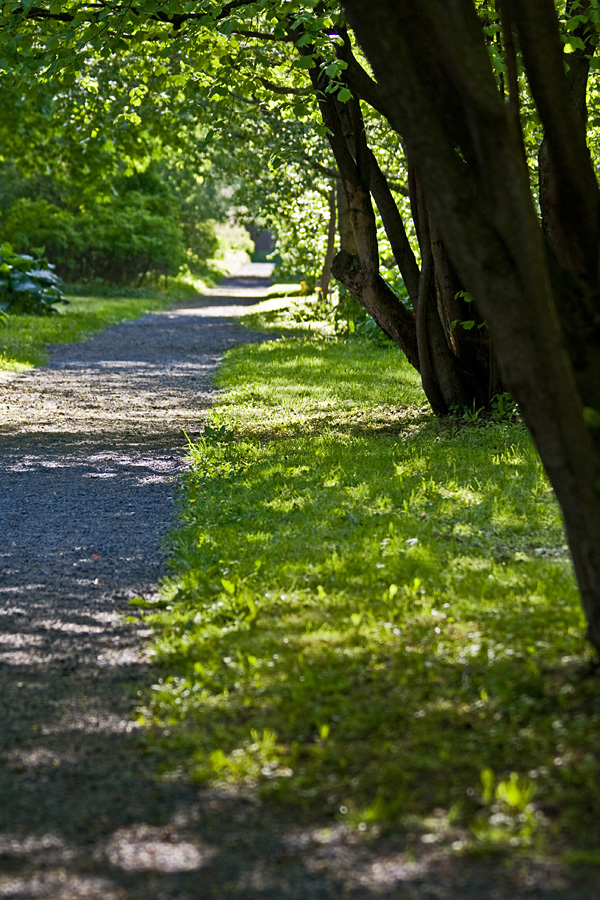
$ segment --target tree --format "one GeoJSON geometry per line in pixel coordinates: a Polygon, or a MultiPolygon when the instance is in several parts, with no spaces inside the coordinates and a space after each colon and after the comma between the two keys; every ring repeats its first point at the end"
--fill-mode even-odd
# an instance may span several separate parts
{"type": "Polygon", "coordinates": [[[223,230],[216,225],[227,222],[230,204],[203,183],[211,162],[199,146],[203,125],[196,115],[192,118],[177,101],[178,85],[168,85],[157,98],[156,74],[149,78],[146,93],[140,91],[141,80],[135,59],[124,53],[119,58],[89,59],[72,85],[57,77],[50,82],[35,81],[26,89],[15,80],[6,79],[3,85],[8,111],[0,123],[0,239],[10,241],[19,252],[44,254],[51,258],[59,274],[68,281],[101,279],[126,284],[177,273],[185,265],[195,270],[218,251],[223,230]],[[143,119],[143,127],[132,117],[143,119]]]}
{"type": "MultiPolygon", "coordinates": [[[[560,503],[587,620],[589,641],[600,651],[600,316],[598,270],[600,194],[586,142],[585,84],[589,61],[583,53],[567,68],[553,0],[508,0],[500,3],[507,40],[518,38],[535,106],[544,128],[540,206],[542,219],[537,215],[522,139],[512,104],[499,93],[473,0],[450,0],[442,5],[432,0],[376,0],[366,6],[358,0],[345,0],[349,19],[370,59],[393,124],[406,142],[407,152],[418,172],[453,265],[488,322],[504,380],[519,404],[560,503]]],[[[595,3],[570,3],[582,15],[590,33],[597,10],[595,3]]]]}

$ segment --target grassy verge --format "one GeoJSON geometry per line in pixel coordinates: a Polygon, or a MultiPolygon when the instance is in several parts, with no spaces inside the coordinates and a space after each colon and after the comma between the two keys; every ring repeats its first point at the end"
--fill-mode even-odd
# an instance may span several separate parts
{"type": "Polygon", "coordinates": [[[18,371],[45,364],[48,357],[47,345],[81,341],[114,323],[136,318],[147,312],[159,310],[168,306],[173,300],[165,294],[161,296],[145,297],[89,297],[83,296],[71,298],[68,306],[61,308],[58,315],[46,317],[23,315],[10,316],[5,326],[0,325],[0,372],[18,371]]]}
{"type": "Polygon", "coordinates": [[[396,349],[354,340],[295,339],[241,347],[228,355],[220,376],[225,393],[201,442],[191,448],[192,465],[182,497],[183,523],[173,540],[173,575],[149,617],[155,628],[154,654],[163,671],[143,716],[163,751],[165,769],[181,767],[200,782],[235,785],[277,804],[310,810],[324,825],[338,820],[370,836],[392,828],[417,846],[434,844],[456,852],[497,850],[528,854],[559,854],[568,861],[600,862],[597,843],[600,703],[599,680],[590,676],[581,615],[558,509],[525,430],[515,421],[440,422],[427,413],[416,375],[396,349]]]}

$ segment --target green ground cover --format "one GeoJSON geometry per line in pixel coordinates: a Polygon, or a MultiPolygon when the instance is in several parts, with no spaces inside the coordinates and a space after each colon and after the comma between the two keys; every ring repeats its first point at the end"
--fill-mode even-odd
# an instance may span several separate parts
{"type": "Polygon", "coordinates": [[[122,297],[118,296],[107,297],[87,296],[71,297],[68,306],[58,307],[58,314],[53,316],[12,315],[4,323],[0,322],[0,372],[20,371],[44,364],[48,358],[48,345],[81,341],[115,323],[136,318],[147,312],[163,309],[174,301],[172,297],[154,292],[153,296],[122,297]]]}
{"type": "Polygon", "coordinates": [[[173,538],[173,571],[157,604],[140,601],[155,629],[154,653],[160,676],[142,714],[153,749],[159,748],[165,770],[182,769],[200,783],[232,785],[272,803],[307,809],[325,825],[339,820],[367,836],[392,828],[416,844],[437,844],[457,851],[498,849],[527,854],[559,854],[568,861],[600,862],[597,842],[600,691],[583,638],[583,623],[558,509],[526,431],[514,417],[437,420],[428,413],[416,374],[397,350],[354,338],[321,339],[297,337],[232,350],[219,375],[224,392],[201,441],[190,449],[192,464],[181,497],[183,523],[173,538]]]}

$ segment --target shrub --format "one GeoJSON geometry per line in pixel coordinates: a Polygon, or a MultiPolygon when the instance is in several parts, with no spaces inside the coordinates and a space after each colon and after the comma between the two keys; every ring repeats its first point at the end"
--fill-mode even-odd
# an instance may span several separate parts
{"type": "Polygon", "coordinates": [[[12,204],[3,219],[2,228],[3,233],[17,252],[49,257],[62,275],[66,275],[70,261],[77,259],[83,250],[83,242],[81,233],[77,226],[76,216],[68,210],[60,207],[44,198],[21,197],[12,204]]]}
{"type": "Polygon", "coordinates": [[[50,315],[56,313],[54,306],[57,302],[67,303],[60,288],[61,279],[52,271],[52,267],[45,258],[34,259],[32,256],[16,253],[10,244],[5,243],[0,246],[0,313],[17,313],[33,315],[50,315]]]}
{"type": "Polygon", "coordinates": [[[99,279],[118,284],[141,283],[145,278],[177,274],[187,258],[180,228],[176,221],[157,209],[156,197],[137,191],[128,191],[107,204],[95,204],[81,214],[63,209],[45,199],[21,198],[12,204],[3,221],[3,231],[18,252],[44,254],[53,260],[59,274],[68,281],[99,279]]]}
{"type": "Polygon", "coordinates": [[[216,232],[216,222],[212,219],[190,219],[183,222],[183,231],[188,250],[188,266],[193,273],[201,270],[206,260],[214,257],[219,247],[219,239],[216,232]]]}
{"type": "Polygon", "coordinates": [[[137,191],[132,191],[104,206],[95,206],[81,216],[81,224],[85,247],[79,266],[70,273],[71,280],[91,280],[99,278],[117,284],[140,283],[148,276],[152,277],[176,275],[187,259],[180,228],[174,220],[154,212],[152,198],[137,191]]]}

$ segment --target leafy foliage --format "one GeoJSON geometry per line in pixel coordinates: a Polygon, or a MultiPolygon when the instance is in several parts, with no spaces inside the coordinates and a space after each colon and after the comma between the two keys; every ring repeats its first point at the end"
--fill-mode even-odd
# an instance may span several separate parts
{"type": "MultiPolygon", "coordinates": [[[[60,275],[68,281],[91,281],[100,279],[120,285],[140,282],[146,277],[175,276],[187,262],[187,252],[178,218],[179,206],[177,198],[165,183],[157,179],[146,178],[146,184],[140,184],[132,177],[116,182],[117,192],[106,201],[96,200],[82,209],[69,208],[56,197],[54,201],[44,197],[21,196],[8,207],[1,224],[2,233],[11,240],[16,249],[23,252],[42,252],[52,259],[60,275]]],[[[206,238],[203,249],[210,255],[217,241],[214,237],[212,243],[206,238]]]]}
{"type": "Polygon", "coordinates": [[[16,253],[10,244],[5,243],[0,246],[0,310],[10,314],[51,315],[56,314],[55,303],[67,303],[61,289],[61,279],[53,272],[53,266],[44,258],[35,258],[28,255],[16,253]]]}

